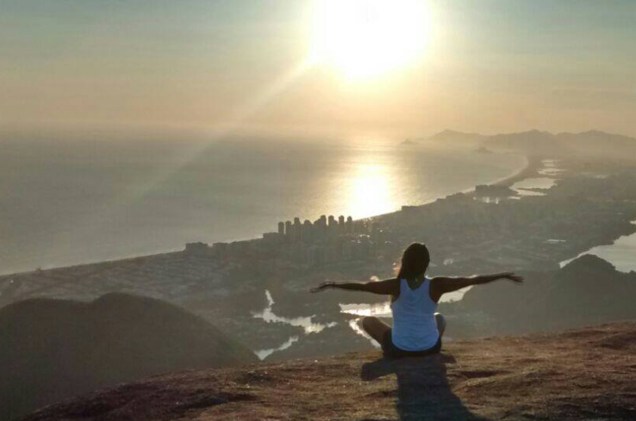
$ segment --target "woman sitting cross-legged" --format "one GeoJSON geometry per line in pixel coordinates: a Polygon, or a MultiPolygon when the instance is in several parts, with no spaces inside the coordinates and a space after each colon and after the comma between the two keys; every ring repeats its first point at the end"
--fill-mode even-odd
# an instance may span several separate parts
{"type": "Polygon", "coordinates": [[[436,312],[438,302],[443,294],[455,291],[469,286],[488,283],[500,279],[506,279],[519,283],[523,281],[522,277],[509,272],[497,274],[466,277],[426,277],[425,273],[429,265],[430,257],[427,247],[420,243],[413,243],[404,251],[398,277],[377,282],[357,283],[324,283],[310,291],[316,292],[331,288],[368,292],[379,294],[390,295],[393,324],[392,328],[375,317],[363,317],[362,322],[362,329],[381,345],[384,355],[390,357],[418,356],[439,353],[446,324],[443,316],[436,312]]]}

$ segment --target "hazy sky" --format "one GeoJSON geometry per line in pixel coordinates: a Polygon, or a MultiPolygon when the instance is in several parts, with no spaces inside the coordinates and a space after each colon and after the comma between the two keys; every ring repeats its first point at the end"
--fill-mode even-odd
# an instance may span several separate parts
{"type": "MultiPolygon", "coordinates": [[[[636,0],[583,0],[431,0],[427,9],[430,25],[425,52],[400,67],[373,77],[356,79],[325,63],[309,63],[315,7],[310,1],[239,0],[0,0],[0,128],[119,126],[263,129],[311,133],[326,131],[353,133],[385,132],[408,136],[424,135],[447,128],[488,133],[532,129],[579,131],[594,128],[636,136],[636,0]]],[[[347,45],[349,34],[343,34],[343,45],[347,45]]]]}

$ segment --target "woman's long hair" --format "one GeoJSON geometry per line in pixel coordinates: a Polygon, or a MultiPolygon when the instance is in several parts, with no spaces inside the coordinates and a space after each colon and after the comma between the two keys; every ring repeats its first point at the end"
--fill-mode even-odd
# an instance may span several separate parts
{"type": "Polygon", "coordinates": [[[430,256],[429,251],[425,245],[421,243],[414,243],[407,247],[402,256],[400,268],[397,277],[401,279],[413,280],[422,276],[423,276],[430,262],[430,256]]]}

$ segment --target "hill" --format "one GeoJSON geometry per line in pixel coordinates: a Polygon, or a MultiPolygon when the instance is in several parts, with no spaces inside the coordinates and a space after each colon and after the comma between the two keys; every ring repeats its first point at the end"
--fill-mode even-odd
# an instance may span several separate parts
{"type": "Polygon", "coordinates": [[[570,133],[566,132],[555,134],[535,129],[523,132],[488,135],[484,135],[473,133],[466,133],[449,130],[442,131],[424,140],[426,142],[441,145],[466,146],[486,150],[512,151],[532,155],[539,155],[555,157],[568,157],[577,156],[587,158],[617,158],[626,159],[636,154],[636,139],[631,137],[608,133],[596,130],[577,133],[570,133]]]}
{"type": "Polygon", "coordinates": [[[602,419],[636,420],[636,386],[633,375],[636,364],[636,322],[624,322],[548,335],[488,338],[479,340],[448,342],[439,356],[388,361],[380,358],[378,352],[354,353],[317,360],[301,360],[231,369],[192,371],[157,377],[99,392],[43,409],[27,417],[23,421],[82,420],[118,421],[137,420],[317,420],[477,420],[481,419],[544,420],[602,419]]]}
{"type": "Polygon", "coordinates": [[[449,320],[449,334],[462,338],[490,335],[513,334],[560,330],[621,320],[636,319],[636,307],[633,303],[633,297],[636,297],[636,272],[624,273],[618,271],[608,262],[594,255],[584,255],[572,261],[562,268],[554,271],[532,272],[524,272],[525,281],[522,287],[508,283],[499,283],[479,286],[468,291],[461,301],[440,305],[440,310],[449,320]]]}
{"type": "Polygon", "coordinates": [[[123,294],[107,294],[89,303],[68,300],[34,299],[19,302],[0,308],[0,419],[7,419],[27,413],[41,406],[108,386],[139,379],[151,375],[193,368],[221,367],[258,361],[255,355],[249,350],[226,336],[207,322],[177,307],[155,299],[123,294]]]}
{"type": "Polygon", "coordinates": [[[461,145],[468,145],[476,143],[485,138],[485,136],[475,133],[469,133],[461,132],[447,129],[428,138],[427,140],[438,143],[449,143],[461,145]]]}

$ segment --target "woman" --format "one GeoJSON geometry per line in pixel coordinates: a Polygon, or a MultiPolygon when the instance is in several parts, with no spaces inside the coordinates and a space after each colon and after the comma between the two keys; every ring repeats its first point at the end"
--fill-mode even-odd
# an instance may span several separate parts
{"type": "Polygon", "coordinates": [[[371,292],[377,294],[391,295],[391,308],[393,316],[393,329],[375,317],[363,317],[362,322],[363,330],[380,344],[385,355],[390,357],[419,356],[437,353],[441,350],[441,339],[445,329],[445,321],[442,315],[436,312],[438,302],[442,295],[473,285],[484,284],[500,279],[507,279],[520,284],[524,279],[510,272],[491,275],[464,277],[441,277],[427,278],[425,273],[430,261],[429,251],[423,243],[413,243],[404,251],[399,272],[397,278],[377,282],[357,283],[324,283],[311,291],[316,292],[329,288],[371,292]]]}

